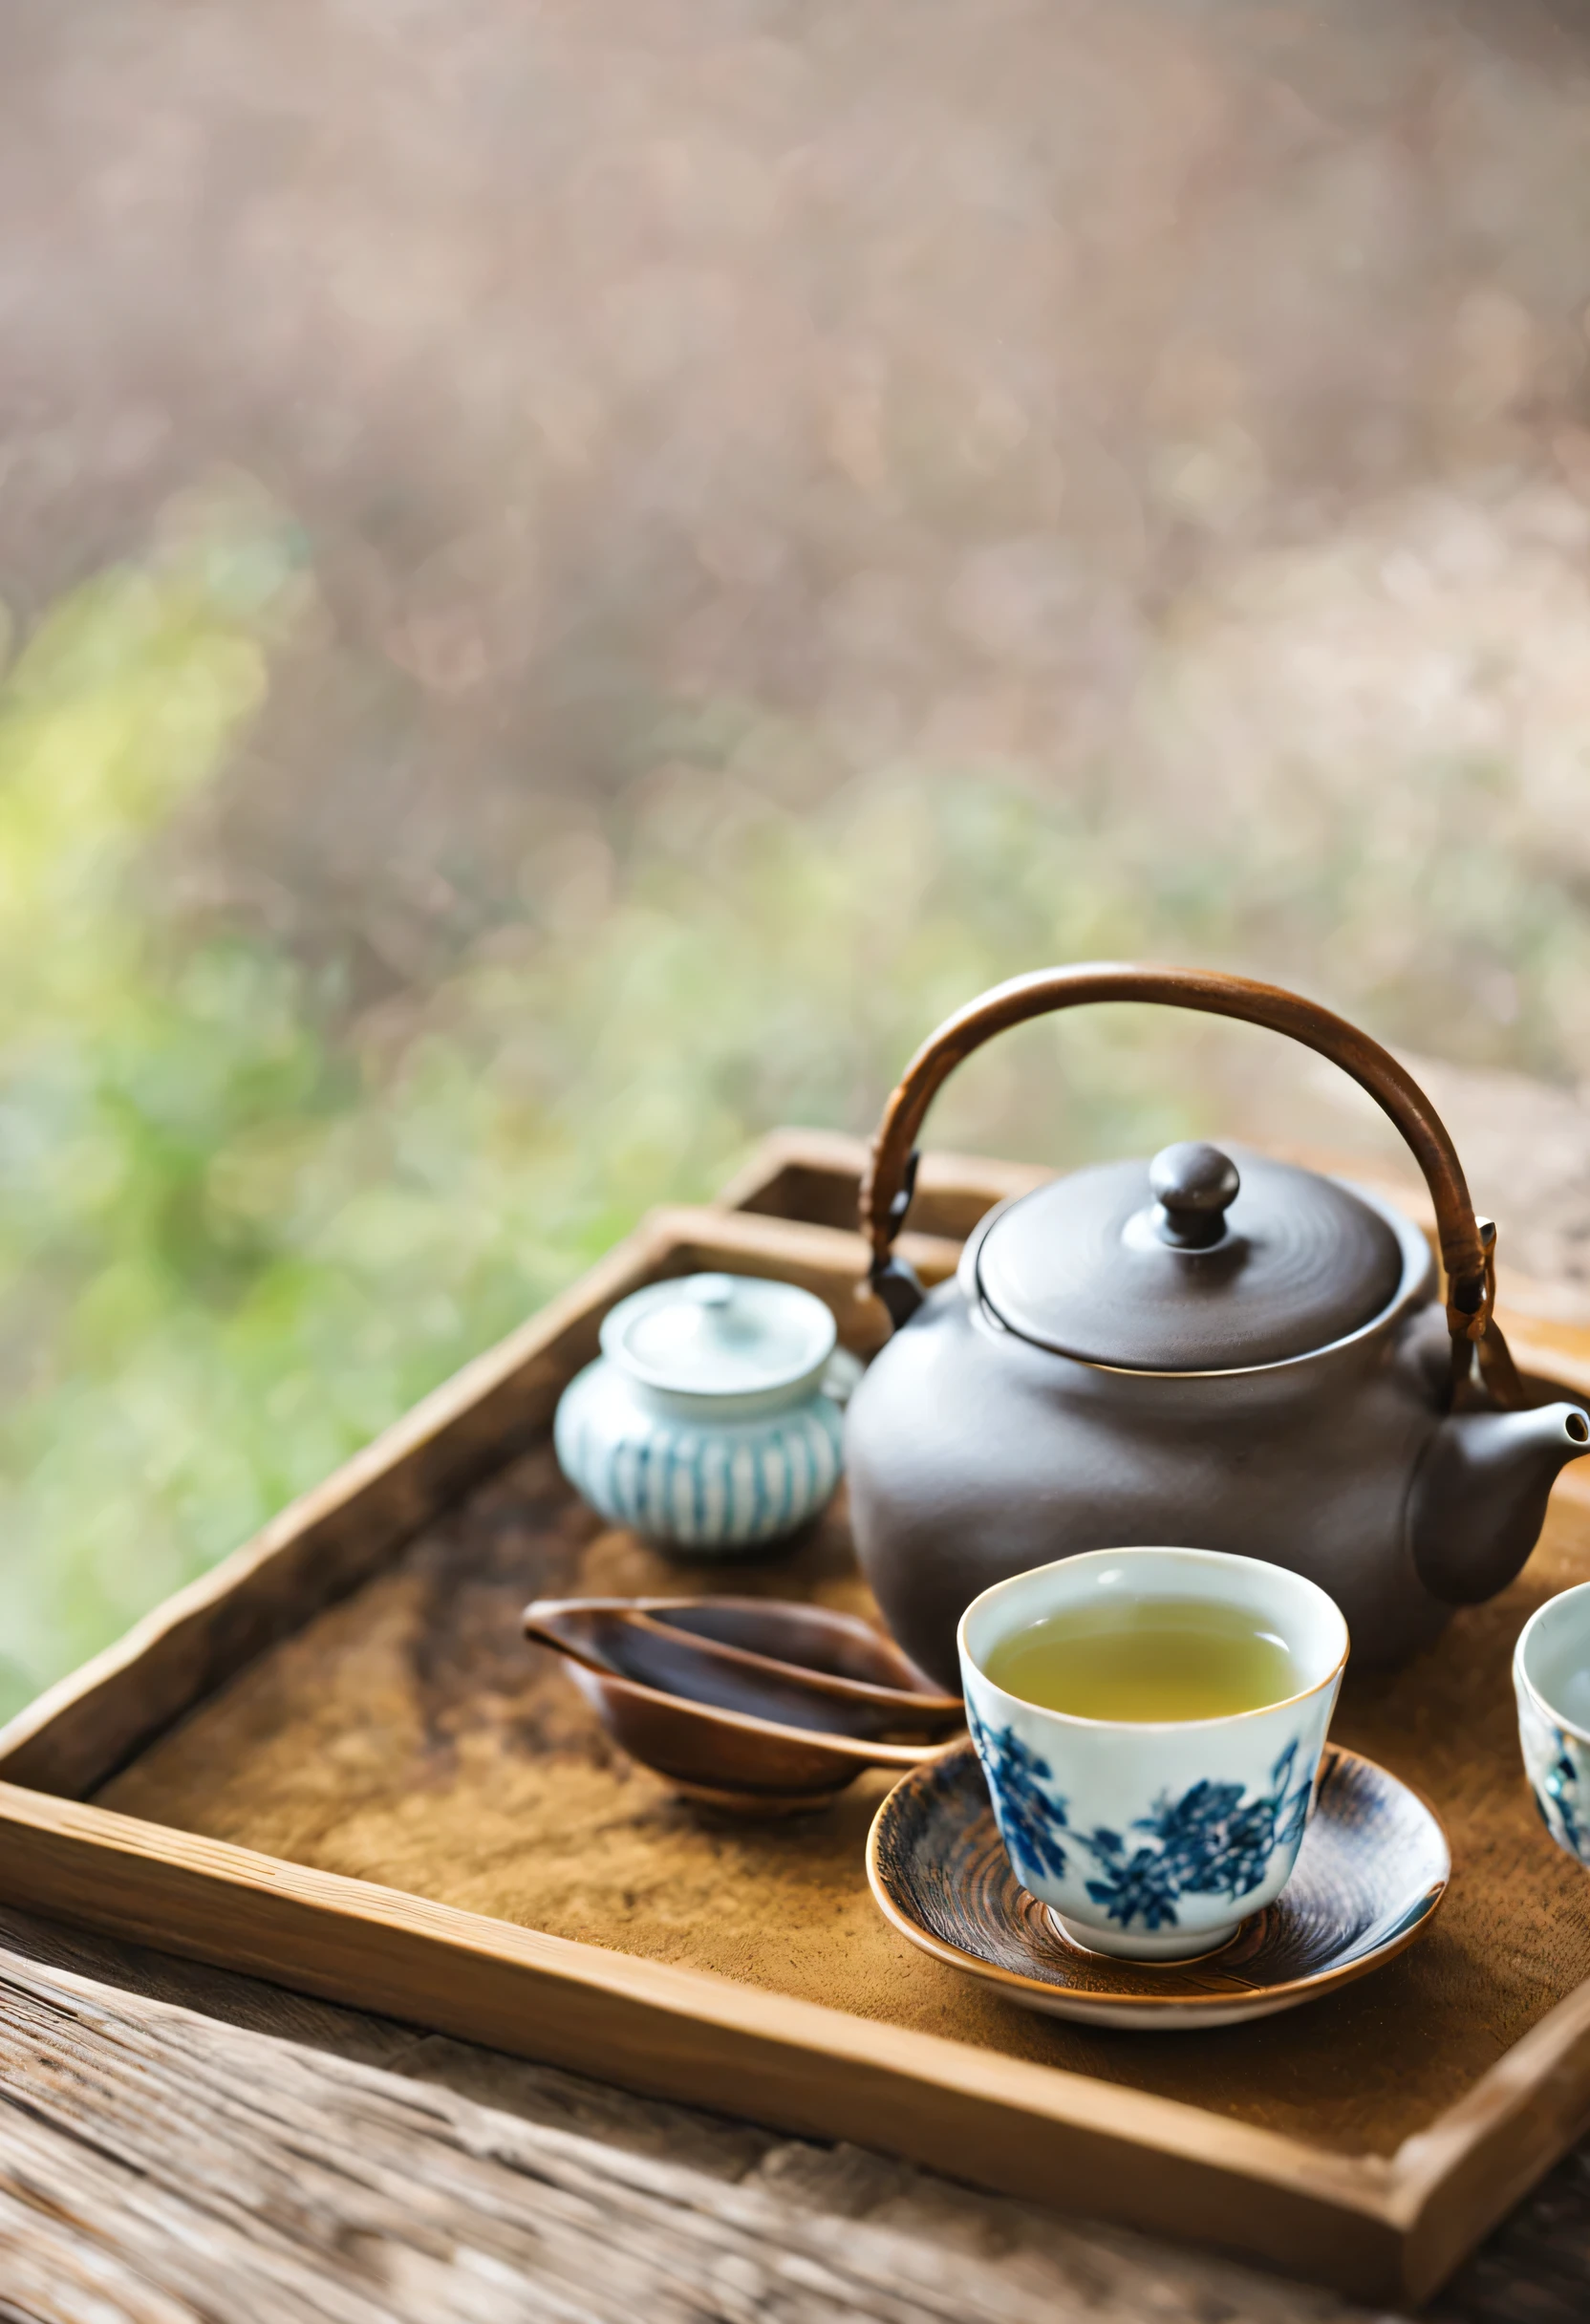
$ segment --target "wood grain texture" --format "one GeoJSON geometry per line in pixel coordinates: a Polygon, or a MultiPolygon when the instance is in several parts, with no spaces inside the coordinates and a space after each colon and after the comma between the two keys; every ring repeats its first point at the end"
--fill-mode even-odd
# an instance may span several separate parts
{"type": "Polygon", "coordinates": [[[994,2188],[1249,2252],[1348,2289],[1378,2292],[1400,2282],[1403,2231],[1390,2215],[1391,2171],[1379,2160],[1347,2158],[1152,2096],[682,1969],[585,1946],[82,1805],[1,1787],[7,1892],[54,1913],[181,1949],[470,2038],[806,2134],[853,2139],[994,2188]]]}
{"type": "Polygon", "coordinates": [[[1338,2299],[1214,2260],[1174,2259],[1128,2236],[1070,2227],[857,2152],[793,2146],[660,2108],[628,2141],[614,2140],[600,2092],[520,2078],[511,2113],[410,2070],[406,2075],[232,2027],[0,1952],[0,2302],[49,2324],[196,2324],[246,2316],[251,2324],[517,2324],[528,2314],[596,2324],[804,2324],[847,2316],[889,2324],[1038,2324],[1085,2315],[1096,2324],[1349,2324],[1363,2313],[1338,2299]]]}
{"type": "MultiPolygon", "coordinates": [[[[254,1979],[0,1908],[0,1947],[34,1968],[110,1984],[136,2008],[139,1996],[405,2078],[537,2124],[634,2154],[666,2159],[706,2179],[761,2186],[820,2220],[826,2239],[842,2247],[857,2221],[978,2260],[978,2276],[966,2312],[971,2324],[1004,2317],[1012,2290],[1043,2299],[1055,2324],[1111,2324],[1115,2316],[1182,2324],[1369,2324],[1364,2311],[1330,2295],[1213,2259],[975,2191],[851,2145],[817,2146],[676,2105],[638,2098],[601,2083],[333,2005],[254,1979]]],[[[1590,2268],[1590,2148],[1579,2149],[1554,2171],[1424,2313],[1428,2324],[1581,2324],[1590,2268]]],[[[0,2279],[0,2319],[87,2324],[72,2288],[81,2256],[56,2266],[57,2222],[45,2222],[42,2264],[51,2271],[49,2298],[30,2312],[8,2307],[0,2279]]],[[[283,2045],[258,2042],[243,2053],[248,2085],[269,2089],[283,2045]]],[[[0,2103],[29,2104],[32,2080],[12,2056],[0,2055],[0,2103]]],[[[78,2129],[93,2137],[101,2124],[91,2092],[83,2094],[78,2129]]],[[[618,2226],[605,2206],[590,2240],[596,2253],[618,2226]]],[[[137,2312],[99,2309],[93,2324],[130,2324],[137,2312]]],[[[232,2319],[224,2284],[203,2313],[232,2319]]],[[[145,2280],[164,2273],[159,2248],[143,2259],[145,2280]]],[[[317,2284],[312,2317],[325,2317],[333,2293],[317,2284]]],[[[519,2184],[509,2163],[498,2167],[510,2204],[519,2184]]],[[[467,2213],[453,2226],[460,2246],[468,2246],[467,2213]]],[[[334,2239],[325,2268],[333,2274],[343,2264],[334,2239]]],[[[100,2218],[93,2241],[103,2249],[109,2230],[100,2218]]],[[[137,2171],[140,2156],[127,2149],[118,2159],[137,2171]]],[[[419,2144],[413,2164],[423,2176],[427,2155],[419,2144]]]]}

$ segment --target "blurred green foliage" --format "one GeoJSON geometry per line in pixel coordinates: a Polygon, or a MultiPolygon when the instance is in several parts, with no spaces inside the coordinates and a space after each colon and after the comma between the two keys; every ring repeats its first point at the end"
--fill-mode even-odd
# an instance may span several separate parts
{"type": "MultiPolygon", "coordinates": [[[[609,809],[556,823],[521,870],[518,908],[407,1009],[349,1020],[339,985],[235,927],[173,908],[167,850],[266,695],[269,661],[311,598],[302,543],[269,507],[235,492],[179,508],[143,566],[107,574],[62,605],[21,652],[0,695],[0,1704],[8,1711],[231,1546],[588,1263],[655,1200],[702,1197],[776,1121],[867,1128],[904,1058],[939,1017],[997,978],[1051,959],[1106,955],[1212,958],[1312,983],[1394,1039],[1428,1040],[1450,1000],[1452,958],[1494,958],[1517,983],[1521,1050],[1547,1068],[1574,1056],[1571,996],[1590,962],[1577,896],[1493,844],[1507,787],[1487,768],[1408,768],[1386,815],[1365,819],[1362,795],[1299,786],[1286,815],[1211,829],[1097,797],[1059,800],[1025,769],[882,769],[796,812],[781,805],[777,773],[804,738],[755,704],[703,703],[659,712],[643,768],[609,809]]],[[[935,1117],[937,1141],[1073,1155],[1138,1149],[1215,1121],[1220,1085],[1206,1026],[1123,1010],[1028,1030],[973,1062],[935,1117]]]]}

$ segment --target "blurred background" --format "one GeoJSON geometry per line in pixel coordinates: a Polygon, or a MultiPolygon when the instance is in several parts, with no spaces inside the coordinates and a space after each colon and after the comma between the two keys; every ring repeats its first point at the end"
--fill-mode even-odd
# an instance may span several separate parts
{"type": "MultiPolygon", "coordinates": [[[[1537,1302],[1590,1314],[1590,9],[1499,0],[8,0],[0,50],[0,1715],[217,1557],[578,1271],[655,1200],[701,1197],[779,1121],[869,1130],[904,1057],[946,1011],[1009,972],[1094,955],[1204,960],[1293,982],[1363,1022],[1426,1074],[1537,1302]]],[[[934,1116],[935,1142],[1062,1163],[1222,1130],[1394,1161],[1357,1092],[1267,1036],[1179,1017],[1107,1010],[1009,1038],[962,1072],[934,1116]]]]}

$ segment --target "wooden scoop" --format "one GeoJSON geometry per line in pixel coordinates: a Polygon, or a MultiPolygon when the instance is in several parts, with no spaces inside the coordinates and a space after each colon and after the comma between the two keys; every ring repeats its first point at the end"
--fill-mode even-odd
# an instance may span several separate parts
{"type": "Polygon", "coordinates": [[[935,1755],[937,1738],[957,1736],[965,1715],[960,1699],[941,1693],[893,1645],[853,1618],[819,1607],[747,1598],[538,1600],[525,1613],[526,1635],[565,1656],[570,1675],[622,1748],[689,1795],[743,1812],[779,1813],[823,1804],[868,1767],[911,1768],[935,1755]]]}

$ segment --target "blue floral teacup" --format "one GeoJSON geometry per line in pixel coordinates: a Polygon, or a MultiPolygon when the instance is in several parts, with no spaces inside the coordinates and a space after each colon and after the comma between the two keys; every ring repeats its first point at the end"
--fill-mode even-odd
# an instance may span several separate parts
{"type": "Polygon", "coordinates": [[[1524,1765],[1541,1818],[1556,1843],[1582,1863],[1590,1865],[1590,1584],[1580,1584],[1547,1601],[1526,1624],[1517,1640],[1513,1668],[1524,1765]]]}
{"type": "Polygon", "coordinates": [[[1275,1899],[1290,1877],[1313,1802],[1315,1783],[1349,1646],[1345,1623],[1334,1601],[1304,1578],[1263,1561],[1192,1548],[1129,1547],[1075,1556],[1015,1577],[985,1591],[964,1612],[957,1636],[969,1724],[1013,1868],[1069,1940],[1099,1952],[1157,1962],[1204,1956],[1229,1941],[1247,1917],[1275,1899]],[[1153,1722],[1100,1720],[1039,1707],[995,1685],[983,1668],[998,1647],[1030,1625],[1060,1614],[1102,1614],[1116,1596],[1133,1601],[1201,1601],[1249,1616],[1287,1649],[1296,1688],[1282,1700],[1222,1717],[1153,1722]]]}

